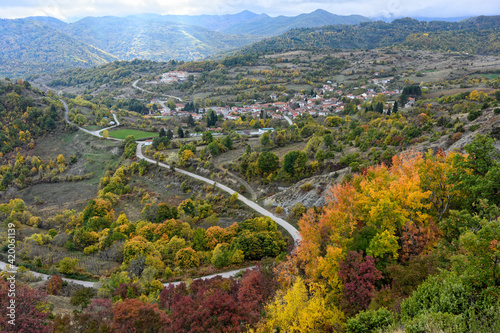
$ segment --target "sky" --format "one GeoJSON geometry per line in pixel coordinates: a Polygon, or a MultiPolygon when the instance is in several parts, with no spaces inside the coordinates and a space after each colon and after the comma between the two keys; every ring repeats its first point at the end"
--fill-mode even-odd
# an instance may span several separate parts
{"type": "Polygon", "coordinates": [[[67,22],[71,22],[87,16],[123,16],[144,13],[191,15],[209,14],[213,15],[234,14],[245,10],[249,10],[258,14],[265,13],[271,16],[294,16],[304,13],[308,13],[318,9],[324,9],[334,14],[343,15],[357,14],[373,18],[388,17],[434,17],[438,18],[459,17],[468,17],[482,15],[500,15],[500,0],[418,0],[414,1],[400,0],[313,0],[309,1],[297,0],[133,0],[0,0],[0,18],[19,18],[31,16],[52,16],[67,22]]]}

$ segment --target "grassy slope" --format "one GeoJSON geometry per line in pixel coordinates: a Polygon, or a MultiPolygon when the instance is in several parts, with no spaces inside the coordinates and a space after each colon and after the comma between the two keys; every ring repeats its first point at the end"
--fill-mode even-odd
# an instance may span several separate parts
{"type": "Polygon", "coordinates": [[[114,138],[123,139],[125,139],[127,136],[132,135],[138,140],[146,138],[158,137],[159,133],[148,132],[140,130],[130,129],[122,129],[118,130],[114,130],[109,132],[110,136],[114,138]]]}

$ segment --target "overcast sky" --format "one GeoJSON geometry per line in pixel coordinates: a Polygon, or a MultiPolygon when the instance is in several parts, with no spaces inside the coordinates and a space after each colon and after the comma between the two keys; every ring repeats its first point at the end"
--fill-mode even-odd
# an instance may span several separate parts
{"type": "Polygon", "coordinates": [[[249,10],[259,14],[264,13],[273,16],[293,16],[303,13],[308,13],[320,8],[339,15],[346,15],[357,14],[369,17],[399,17],[403,16],[420,17],[465,17],[481,15],[500,15],[500,0],[415,0],[411,1],[399,0],[314,0],[310,1],[294,0],[160,0],[0,0],[0,18],[18,18],[30,16],[52,16],[67,21],[74,21],[79,18],[90,16],[103,16],[107,15],[120,16],[143,13],[172,14],[184,14],[188,15],[209,14],[221,15],[237,13],[244,10],[249,10]]]}

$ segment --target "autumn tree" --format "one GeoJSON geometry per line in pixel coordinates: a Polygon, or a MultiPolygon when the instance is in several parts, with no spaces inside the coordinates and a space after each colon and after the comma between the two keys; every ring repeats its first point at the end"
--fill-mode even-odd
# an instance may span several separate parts
{"type": "Polygon", "coordinates": [[[9,297],[10,282],[0,279],[0,331],[5,332],[32,332],[47,333],[52,332],[52,325],[49,317],[50,313],[48,305],[46,302],[46,293],[42,291],[33,289],[27,285],[16,283],[15,308],[14,316],[8,316],[13,313],[9,309],[11,297],[9,297]],[[15,319],[15,326],[7,322],[12,319],[15,319]]]}
{"type": "Polygon", "coordinates": [[[362,253],[352,251],[347,254],[345,259],[341,261],[338,275],[342,280],[344,287],[342,298],[342,307],[345,314],[351,316],[362,310],[366,310],[376,289],[375,288],[375,283],[383,277],[381,272],[375,267],[375,261],[373,257],[369,256],[363,257],[362,253]]]}
{"type": "Polygon", "coordinates": [[[326,300],[324,290],[321,285],[313,284],[308,286],[301,278],[297,278],[291,287],[285,290],[280,290],[275,297],[266,307],[266,318],[264,324],[259,328],[258,332],[266,332],[276,330],[286,332],[331,332],[332,330],[339,331],[343,329],[344,325],[344,314],[331,303],[326,300]]]}
{"type": "Polygon", "coordinates": [[[160,311],[157,304],[152,304],[146,303],[134,298],[131,298],[115,304],[112,311],[113,315],[113,320],[112,327],[113,331],[136,333],[154,333],[159,332],[161,328],[165,326],[166,322],[166,316],[164,312],[160,311]]]}
{"type": "Polygon", "coordinates": [[[46,288],[48,294],[52,295],[56,295],[61,291],[62,287],[62,283],[63,283],[62,279],[58,276],[57,275],[53,275],[49,280],[49,281],[46,288]]]}

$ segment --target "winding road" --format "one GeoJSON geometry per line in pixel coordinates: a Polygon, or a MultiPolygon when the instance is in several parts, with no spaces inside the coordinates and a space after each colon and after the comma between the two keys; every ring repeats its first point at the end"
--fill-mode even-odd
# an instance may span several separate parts
{"type": "MultiPolygon", "coordinates": [[[[286,230],[291,235],[294,240],[296,244],[301,241],[301,237],[297,229],[290,224],[286,221],[276,216],[267,210],[256,203],[248,199],[237,192],[233,190],[227,186],[204,177],[181,169],[175,168],[175,171],[193,178],[215,186],[227,193],[231,195],[237,193],[239,200],[254,210],[263,215],[269,217],[286,230]]],[[[150,163],[157,164],[157,161],[146,157],[142,154],[142,146],[145,144],[142,142],[138,142],[136,153],[136,156],[140,159],[142,159],[150,163]]],[[[158,166],[169,169],[172,169],[169,165],[159,162],[158,161],[158,166]]]]}
{"type": "MultiPolygon", "coordinates": [[[[175,171],[193,178],[215,186],[231,195],[237,193],[240,201],[259,213],[270,218],[285,229],[292,237],[296,245],[300,242],[301,237],[297,229],[286,221],[276,216],[264,208],[233,190],[227,186],[209,179],[181,169],[175,168],[175,171]]],[[[96,131],[89,131],[69,121],[68,117],[69,109],[66,103],[61,99],[65,109],[64,119],[67,123],[76,126],[81,130],[91,135],[102,138],[101,132],[107,129],[113,128],[120,125],[114,113],[113,115],[116,125],[96,131]]],[[[143,155],[142,150],[144,142],[136,141],[138,143],[136,153],[137,157],[146,161],[164,168],[171,169],[169,165],[148,158],[143,155]]],[[[254,268],[255,266],[245,268],[211,275],[198,278],[196,279],[208,279],[217,276],[221,276],[225,278],[231,277],[244,270],[254,268]]],[[[94,282],[62,278],[65,281],[77,284],[86,287],[90,287],[99,288],[100,282],[94,282]]],[[[12,273],[17,272],[17,267],[0,261],[0,270],[12,273]]],[[[52,276],[46,274],[30,271],[36,277],[44,279],[48,279],[52,276]]],[[[163,286],[178,285],[183,281],[177,281],[179,282],[164,283],[163,286]]],[[[120,141],[122,139],[114,139],[120,141]]]]}
{"type": "MultiPolygon", "coordinates": [[[[132,83],[132,86],[137,89],[147,93],[156,94],[155,92],[149,91],[137,86],[137,84],[140,79],[138,79],[132,83]]],[[[175,96],[169,95],[163,95],[166,97],[176,99],[181,102],[184,101],[180,98],[175,96]]],[[[165,108],[167,107],[163,104],[165,102],[163,101],[159,101],[161,105],[165,108]]]]}

